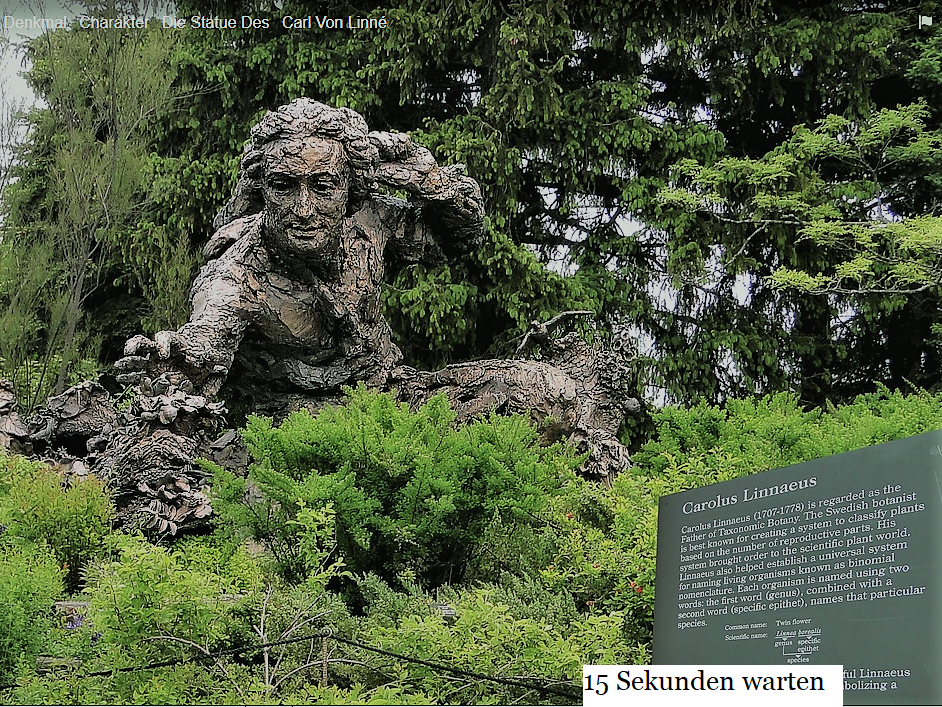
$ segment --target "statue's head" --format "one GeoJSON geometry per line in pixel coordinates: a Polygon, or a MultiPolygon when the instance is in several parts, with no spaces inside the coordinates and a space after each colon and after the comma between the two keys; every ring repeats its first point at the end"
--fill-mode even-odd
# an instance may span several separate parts
{"type": "Polygon", "coordinates": [[[377,149],[368,138],[368,127],[361,115],[347,108],[335,109],[310,99],[301,98],[268,113],[254,126],[240,166],[239,180],[232,198],[217,218],[217,227],[236,218],[264,211],[263,230],[268,247],[280,254],[318,259],[336,251],[343,217],[356,211],[375,186],[374,175],[378,160],[377,149]]]}

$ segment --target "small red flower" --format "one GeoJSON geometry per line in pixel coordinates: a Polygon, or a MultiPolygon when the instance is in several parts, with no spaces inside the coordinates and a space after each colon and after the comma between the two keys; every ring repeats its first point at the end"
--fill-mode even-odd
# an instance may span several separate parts
{"type": "Polygon", "coordinates": [[[643,592],[643,587],[639,586],[638,585],[635,589],[636,592],[640,594],[641,593],[643,592]]]}
{"type": "Polygon", "coordinates": [[[566,513],[566,518],[571,520],[572,519],[574,518],[574,515],[571,513],[566,513]]]}

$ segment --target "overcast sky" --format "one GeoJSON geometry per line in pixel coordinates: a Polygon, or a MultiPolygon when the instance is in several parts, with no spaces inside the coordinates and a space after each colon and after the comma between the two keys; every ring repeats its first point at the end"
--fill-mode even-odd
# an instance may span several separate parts
{"type": "MultiPolygon", "coordinates": [[[[25,99],[32,100],[32,95],[20,74],[28,68],[23,63],[23,52],[19,48],[26,40],[36,37],[42,32],[38,29],[20,29],[8,28],[5,22],[2,31],[4,50],[0,59],[0,97],[6,103],[25,99]]],[[[1,2],[4,21],[8,16],[17,19],[39,18],[74,17],[75,12],[66,8],[72,3],[54,2],[1,2]]]]}

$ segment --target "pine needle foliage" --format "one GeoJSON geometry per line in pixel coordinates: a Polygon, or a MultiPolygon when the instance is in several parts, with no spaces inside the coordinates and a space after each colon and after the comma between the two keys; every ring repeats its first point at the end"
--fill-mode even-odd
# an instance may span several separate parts
{"type": "Polygon", "coordinates": [[[434,398],[414,413],[387,395],[370,392],[362,387],[349,391],[347,405],[324,409],[316,416],[304,411],[292,414],[278,427],[268,418],[251,417],[242,434],[255,460],[245,481],[215,466],[216,507],[222,518],[269,547],[284,577],[297,580],[313,568],[305,567],[303,534],[311,531],[297,519],[305,509],[331,506],[334,511],[334,548],[350,570],[358,573],[372,571],[389,580],[405,572],[427,586],[459,581],[474,550],[494,517],[525,519],[537,517],[553,488],[572,476],[579,459],[560,446],[541,448],[534,427],[524,418],[493,416],[456,428],[455,416],[444,396],[434,398]]]}

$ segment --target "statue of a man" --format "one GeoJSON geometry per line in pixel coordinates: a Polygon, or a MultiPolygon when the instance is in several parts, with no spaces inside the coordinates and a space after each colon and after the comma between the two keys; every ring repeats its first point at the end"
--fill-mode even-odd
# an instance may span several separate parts
{"type": "Polygon", "coordinates": [[[477,182],[463,174],[463,167],[440,168],[428,150],[413,143],[407,135],[369,131],[363,117],[349,109],[336,109],[302,97],[267,114],[252,130],[234,194],[215,220],[217,230],[203,251],[209,258],[191,289],[192,312],[189,321],[177,331],[158,332],[152,341],[140,335],[129,340],[119,367],[122,382],[137,382],[143,372],[181,371],[204,395],[216,394],[226,378],[266,394],[301,393],[325,394],[357,381],[381,387],[402,358],[382,312],[381,291],[386,269],[414,262],[430,262],[474,247],[483,229],[483,204],[477,182]],[[407,193],[409,201],[379,194],[377,183],[407,193]]]}
{"type": "MultiPolygon", "coordinates": [[[[211,507],[203,489],[205,474],[192,460],[227,447],[228,433],[219,438],[223,406],[215,398],[246,405],[252,412],[279,417],[296,408],[314,409],[340,400],[342,386],[363,382],[416,407],[438,394],[447,395],[461,421],[492,411],[526,414],[542,425],[547,440],[566,439],[586,451],[585,474],[605,481],[629,464],[627,451],[617,438],[619,425],[637,402],[624,398],[618,361],[572,333],[554,342],[543,329],[531,337],[543,350],[543,360],[494,360],[452,365],[434,373],[405,367],[382,310],[382,286],[388,272],[411,262],[436,262],[476,246],[483,232],[483,209],[479,185],[458,167],[440,168],[428,151],[401,134],[370,132],[360,114],[302,98],[268,113],[252,130],[234,193],[215,220],[216,231],[203,250],[208,259],[191,288],[191,317],[179,330],[131,338],[119,363],[119,382],[138,384],[131,408],[91,431],[88,447],[97,450],[92,470],[110,482],[125,519],[142,518],[158,532],[170,532],[207,517],[211,507]],[[380,185],[408,196],[407,200],[380,193],[380,185]]],[[[71,404],[69,397],[50,410],[47,443],[52,444],[71,404]]]]}
{"type": "Polygon", "coordinates": [[[32,420],[21,421],[0,386],[0,446],[39,444],[53,450],[62,438],[85,438],[89,456],[70,462],[109,481],[122,519],[164,533],[204,521],[211,511],[203,471],[192,460],[228,448],[232,433],[218,437],[225,411],[217,393],[227,402],[246,402],[253,412],[278,416],[300,407],[317,408],[338,400],[342,386],[362,381],[416,407],[438,394],[447,395],[460,421],[493,411],[526,414],[541,425],[546,442],[564,438],[586,452],[585,474],[606,481],[630,465],[627,451],[617,438],[621,422],[640,405],[626,394],[631,362],[616,353],[588,344],[573,332],[554,340],[548,327],[563,318],[588,312],[567,312],[532,328],[517,354],[536,342],[543,359],[483,360],[426,372],[400,365],[401,355],[382,312],[382,287],[387,270],[418,262],[435,262],[476,246],[483,232],[483,211],[479,185],[458,167],[439,168],[431,154],[402,134],[369,131],[361,115],[302,98],[269,113],[253,128],[233,195],[215,220],[216,231],[203,250],[208,259],[192,286],[190,320],[179,329],[130,339],[117,366],[121,383],[138,384],[130,407],[122,412],[102,385],[88,381],[51,400],[32,420]],[[380,185],[407,195],[408,201],[380,193],[380,185]]]}

